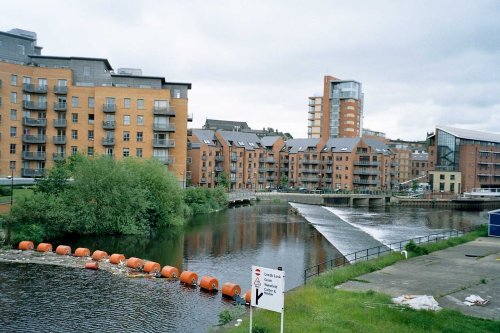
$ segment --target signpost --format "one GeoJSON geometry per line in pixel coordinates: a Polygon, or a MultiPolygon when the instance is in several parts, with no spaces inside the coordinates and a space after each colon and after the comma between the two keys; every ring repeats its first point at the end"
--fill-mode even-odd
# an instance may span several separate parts
{"type": "Polygon", "coordinates": [[[252,307],[257,307],[281,313],[281,328],[280,332],[283,333],[284,321],[284,288],[285,272],[281,270],[277,270],[273,269],[256,266],[252,266],[252,278],[250,313],[250,333],[252,330],[252,307]]]}

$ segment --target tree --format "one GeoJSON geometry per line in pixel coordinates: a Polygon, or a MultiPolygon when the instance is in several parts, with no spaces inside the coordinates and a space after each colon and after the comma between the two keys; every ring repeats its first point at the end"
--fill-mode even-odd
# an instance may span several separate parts
{"type": "Polygon", "coordinates": [[[218,178],[219,178],[218,186],[220,186],[226,189],[228,189],[229,179],[229,177],[227,173],[223,171],[223,172],[220,173],[218,178]]]}
{"type": "Polygon", "coordinates": [[[283,187],[287,187],[288,183],[288,177],[286,175],[282,175],[280,179],[280,185],[283,187]]]}

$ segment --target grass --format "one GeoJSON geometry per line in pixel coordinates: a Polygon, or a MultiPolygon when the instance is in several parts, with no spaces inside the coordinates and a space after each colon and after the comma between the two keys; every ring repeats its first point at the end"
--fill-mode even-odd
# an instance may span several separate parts
{"type": "MultiPolygon", "coordinates": [[[[34,194],[32,189],[16,188],[14,188],[14,197],[13,195],[14,200],[19,199],[24,197],[28,197],[34,194]]],[[[10,203],[10,195],[6,196],[0,196],[0,203],[10,203]]]]}
{"type": "MultiPolygon", "coordinates": [[[[375,333],[406,332],[500,332],[500,322],[465,316],[459,312],[445,309],[438,312],[428,311],[419,311],[393,305],[389,296],[371,291],[365,292],[355,292],[335,289],[336,285],[355,279],[361,275],[381,269],[403,259],[402,255],[398,253],[392,253],[377,259],[361,262],[345,267],[336,269],[311,280],[308,284],[287,293],[285,301],[285,332],[371,332],[375,333]]],[[[280,314],[270,311],[259,310],[254,311],[253,326],[260,332],[279,332],[280,314]]],[[[485,235],[486,228],[459,237],[421,246],[425,247],[430,252],[461,244],[485,235]]],[[[239,327],[227,329],[232,332],[248,332],[248,319],[239,327]]]]}

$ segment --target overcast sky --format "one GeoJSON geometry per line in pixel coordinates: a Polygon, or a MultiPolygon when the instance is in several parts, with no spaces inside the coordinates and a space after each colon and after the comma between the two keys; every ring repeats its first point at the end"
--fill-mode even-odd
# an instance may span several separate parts
{"type": "Polygon", "coordinates": [[[142,68],[144,75],[165,76],[167,81],[188,82],[194,84],[189,96],[190,111],[194,114],[193,127],[201,127],[207,118],[245,121],[253,128],[272,127],[290,133],[297,138],[307,136],[307,97],[322,93],[323,75],[331,75],[343,79],[353,79],[362,82],[365,97],[364,110],[364,127],[384,132],[391,138],[421,140],[439,124],[471,129],[500,132],[500,1],[291,1],[108,1],[44,1],[18,2],[1,0],[0,31],[19,28],[37,32],[43,55],[78,56],[107,58],[114,69],[122,67],[142,68]]]}

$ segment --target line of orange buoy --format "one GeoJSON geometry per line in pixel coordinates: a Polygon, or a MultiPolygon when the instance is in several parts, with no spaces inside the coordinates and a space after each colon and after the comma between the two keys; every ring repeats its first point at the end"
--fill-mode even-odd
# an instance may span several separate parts
{"type": "MultiPolygon", "coordinates": [[[[130,274],[129,277],[161,277],[171,279],[179,279],[181,284],[194,287],[198,286],[202,290],[212,292],[219,292],[219,281],[215,278],[209,275],[203,276],[198,282],[198,276],[195,272],[189,271],[183,271],[180,275],[178,268],[166,265],[162,269],[159,263],[151,261],[145,261],[136,257],[131,257],[127,259],[124,254],[113,253],[110,257],[106,251],[96,250],[91,254],[89,249],[80,247],[75,250],[73,254],[71,252],[71,247],[66,245],[59,245],[56,249],[55,253],[59,255],[72,255],[76,257],[91,257],[93,261],[84,264],[84,269],[99,270],[99,261],[108,259],[110,264],[117,265],[123,265],[138,272],[143,272],[148,274],[130,274]]],[[[222,285],[221,292],[222,296],[236,300],[241,299],[241,287],[237,284],[227,282],[222,285]]],[[[34,245],[32,241],[21,241],[17,249],[25,251],[34,250],[34,245]]],[[[49,243],[40,243],[36,248],[36,252],[52,252],[52,245],[49,243]]],[[[248,290],[243,297],[245,302],[250,304],[251,290],[248,290]]]]}

